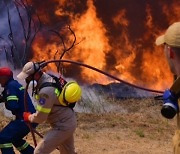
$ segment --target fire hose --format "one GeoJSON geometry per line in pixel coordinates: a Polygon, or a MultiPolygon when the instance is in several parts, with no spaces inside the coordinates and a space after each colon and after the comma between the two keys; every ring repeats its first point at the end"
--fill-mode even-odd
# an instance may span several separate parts
{"type": "MultiPolygon", "coordinates": [[[[29,84],[28,82],[26,85],[26,86],[24,94],[24,106],[25,112],[28,112],[28,108],[27,97],[28,92],[27,92],[29,84]]],[[[29,128],[33,138],[33,141],[36,148],[37,144],[35,137],[34,131],[32,126],[30,122],[28,120],[26,123],[29,128]]]]}
{"type": "MultiPolygon", "coordinates": [[[[49,64],[50,63],[67,63],[74,64],[76,65],[85,67],[100,73],[113,79],[128,85],[139,89],[151,92],[158,93],[162,93],[160,94],[164,93],[164,91],[151,89],[139,86],[136,85],[123,80],[112,75],[106,72],[91,66],[83,63],[70,60],[65,60],[59,59],[61,60],[51,60],[40,63],[40,67],[43,68],[49,64]]],[[[35,133],[42,138],[43,138],[43,135],[42,135],[34,129],[33,129],[31,124],[29,121],[27,124],[29,128],[33,138],[34,144],[36,147],[37,143],[35,137],[35,136],[34,132],[35,133]]],[[[27,104],[27,91],[29,84],[28,85],[27,83],[25,92],[24,97],[25,95],[24,99],[24,103],[26,113],[28,111],[27,104]]]]}
{"type": "Polygon", "coordinates": [[[105,75],[120,82],[121,82],[133,87],[147,91],[158,93],[163,93],[164,91],[149,89],[150,88],[146,88],[139,86],[136,85],[123,80],[116,77],[106,72],[91,66],[83,63],[70,60],[49,60],[51,61],[47,61],[40,64],[40,65],[42,68],[46,66],[47,64],[51,63],[55,62],[53,63],[60,62],[65,63],[69,63],[85,67],[100,73],[105,75]]]}

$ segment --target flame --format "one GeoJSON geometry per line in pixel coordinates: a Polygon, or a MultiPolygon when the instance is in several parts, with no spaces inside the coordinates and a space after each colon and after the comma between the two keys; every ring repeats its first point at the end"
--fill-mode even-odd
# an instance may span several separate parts
{"type": "MultiPolygon", "coordinates": [[[[102,2],[100,1],[87,0],[86,5],[82,5],[79,0],[77,2],[78,6],[83,6],[82,9],[76,8],[76,5],[65,0],[56,0],[50,1],[46,0],[47,4],[51,4],[51,10],[53,10],[53,20],[50,16],[45,14],[43,8],[38,11],[43,22],[51,25],[55,24],[56,26],[58,20],[64,19],[64,20],[69,22],[72,29],[75,33],[77,41],[75,46],[65,54],[64,59],[68,59],[76,61],[79,61],[105,71],[129,82],[146,87],[158,89],[164,89],[170,86],[173,81],[173,76],[170,71],[169,67],[164,55],[163,48],[154,46],[155,39],[165,31],[169,25],[180,18],[179,12],[180,8],[177,1],[174,0],[171,4],[163,2],[157,2],[158,9],[153,8],[153,3],[143,3],[142,6],[143,10],[139,9],[140,5],[134,5],[134,10],[128,7],[128,3],[122,7],[121,4],[117,10],[118,4],[114,8],[110,6],[108,0],[102,2]],[[107,14],[101,10],[106,7],[109,9],[107,14]],[[159,19],[164,17],[163,24],[159,19]],[[173,10],[173,14],[169,12],[173,10]],[[64,17],[68,16],[68,20],[64,17]],[[162,10],[159,15],[159,10],[162,10]]],[[[49,33],[42,32],[37,37],[33,44],[33,56],[32,60],[36,61],[53,59],[57,52],[59,57],[63,50],[62,44],[58,37],[49,33]]],[[[114,81],[109,78],[94,71],[84,68],[80,68],[70,65],[64,65],[66,70],[65,75],[80,78],[82,81],[90,83],[97,82],[105,84],[114,81]]],[[[67,39],[65,39],[68,47],[72,42],[74,38],[68,33],[66,28],[67,39]]],[[[53,64],[49,68],[56,72],[56,66],[53,64]]],[[[58,31],[61,35],[63,30],[62,27],[58,31]]],[[[121,2],[116,2],[120,4],[121,2]]]]}
{"type": "Polygon", "coordinates": [[[166,16],[169,23],[171,24],[176,21],[177,21],[177,18],[179,22],[180,16],[179,11],[180,13],[180,9],[179,5],[180,7],[180,2],[179,1],[175,3],[165,4],[162,3],[163,12],[166,16]]]}
{"type": "MultiPolygon", "coordinates": [[[[110,51],[110,47],[108,43],[108,39],[106,36],[106,29],[105,29],[103,24],[97,17],[96,13],[96,9],[93,4],[93,1],[89,0],[87,3],[88,8],[86,12],[78,19],[74,19],[72,23],[72,27],[73,27],[76,34],[78,40],[84,40],[74,49],[75,56],[71,59],[79,61],[80,60],[87,64],[102,70],[105,64],[105,54],[109,49],[110,51]]],[[[82,77],[87,79],[87,80],[91,82],[93,78],[94,79],[99,79],[95,82],[99,82],[100,79],[102,84],[104,79],[103,79],[101,75],[88,70],[89,69],[83,69],[81,73],[82,77]]]]}

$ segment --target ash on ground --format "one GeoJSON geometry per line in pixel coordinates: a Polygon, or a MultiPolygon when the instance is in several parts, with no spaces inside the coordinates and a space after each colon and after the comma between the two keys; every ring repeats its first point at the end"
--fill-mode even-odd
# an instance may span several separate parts
{"type": "Polygon", "coordinates": [[[117,99],[134,98],[144,98],[153,97],[157,94],[151,92],[136,88],[123,83],[111,83],[106,85],[98,84],[94,84],[88,87],[91,88],[97,92],[97,93],[102,94],[100,93],[104,94],[103,93],[110,96],[115,98],[117,99]]]}
{"type": "Polygon", "coordinates": [[[112,112],[116,112],[127,113],[128,112],[121,103],[114,103],[117,102],[125,102],[122,100],[127,99],[146,99],[153,98],[158,95],[157,94],[132,87],[123,83],[111,83],[107,85],[97,84],[95,84],[87,86],[82,86],[82,97],[80,101],[76,104],[75,111],[78,112],[97,113],[112,112]]]}

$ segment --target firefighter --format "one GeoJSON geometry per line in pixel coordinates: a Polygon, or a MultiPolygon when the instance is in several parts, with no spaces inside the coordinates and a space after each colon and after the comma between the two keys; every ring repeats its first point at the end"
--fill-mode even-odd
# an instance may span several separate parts
{"type": "Polygon", "coordinates": [[[176,22],[169,26],[164,35],[159,36],[156,40],[156,45],[163,45],[165,54],[166,57],[172,73],[178,77],[178,78],[173,84],[171,88],[165,91],[163,95],[164,101],[163,108],[162,106],[161,112],[163,116],[169,119],[175,118],[174,117],[176,114],[177,116],[177,127],[178,127],[173,138],[174,153],[176,154],[180,154],[180,121],[179,110],[179,106],[180,88],[180,81],[179,83],[180,77],[179,79],[180,75],[180,22],[176,22]]]}
{"type": "MultiPolygon", "coordinates": [[[[5,102],[5,105],[6,109],[11,111],[14,116],[15,114],[15,120],[9,121],[11,122],[0,131],[0,147],[2,154],[15,154],[13,148],[13,144],[21,154],[33,154],[34,148],[23,139],[30,131],[28,127],[23,119],[24,105],[24,88],[18,81],[13,79],[13,73],[11,69],[7,67],[3,67],[1,68],[0,69],[0,83],[1,85],[4,89],[1,95],[1,102],[5,102]]],[[[28,111],[34,114],[35,110],[35,109],[33,105],[29,96],[28,94],[28,111]]],[[[33,127],[36,127],[37,124],[33,124],[33,127]]]]}
{"type": "MultiPolygon", "coordinates": [[[[35,91],[35,97],[37,101],[36,112],[32,114],[27,112],[24,113],[24,120],[32,122],[42,123],[46,121],[51,125],[51,129],[47,132],[45,136],[40,142],[35,149],[34,154],[49,154],[54,150],[58,148],[61,154],[75,154],[74,139],[73,135],[75,131],[76,127],[76,117],[73,108],[67,105],[67,101],[74,102],[80,98],[81,92],[80,88],[75,83],[71,84],[72,83],[60,82],[67,89],[68,93],[62,93],[66,98],[66,102],[65,99],[62,103],[62,95],[58,96],[59,95],[56,87],[48,83],[56,83],[53,77],[46,73],[42,71],[38,63],[28,62],[23,68],[21,73],[16,76],[20,79],[25,79],[27,83],[33,82],[37,84],[35,91]],[[74,93],[70,96],[69,92],[73,89],[74,93]]],[[[60,93],[67,91],[61,89],[60,93]]]]}

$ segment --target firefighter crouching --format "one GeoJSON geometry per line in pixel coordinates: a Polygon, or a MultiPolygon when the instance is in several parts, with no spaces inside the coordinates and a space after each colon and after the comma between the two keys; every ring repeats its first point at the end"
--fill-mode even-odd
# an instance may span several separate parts
{"type": "Polygon", "coordinates": [[[23,68],[21,73],[17,77],[21,79],[25,79],[28,84],[33,81],[37,83],[36,87],[34,89],[35,94],[37,102],[36,113],[31,114],[27,112],[24,113],[24,120],[32,122],[42,123],[46,121],[51,125],[51,129],[46,133],[44,137],[40,142],[35,149],[34,154],[48,154],[57,148],[59,149],[61,154],[75,154],[74,139],[73,135],[75,131],[76,127],[76,118],[75,113],[71,104],[79,99],[81,95],[81,89],[76,82],[65,83],[67,81],[61,82],[61,88],[57,88],[56,85],[57,84],[53,77],[46,73],[42,71],[38,63],[28,62],[23,68]]]}
{"type": "MultiPolygon", "coordinates": [[[[0,83],[4,90],[2,93],[1,98],[1,102],[4,102],[5,104],[6,109],[11,111],[14,116],[15,114],[15,120],[12,121],[0,131],[0,147],[2,154],[15,154],[13,148],[13,144],[21,154],[33,154],[34,148],[31,146],[23,139],[30,131],[23,119],[24,105],[24,87],[17,81],[13,79],[13,73],[10,68],[4,67],[0,69],[0,83]]],[[[34,114],[35,110],[35,109],[33,105],[29,96],[29,94],[27,98],[28,100],[28,111],[34,114]]],[[[33,124],[33,128],[34,127],[38,124],[33,124]]]]}

